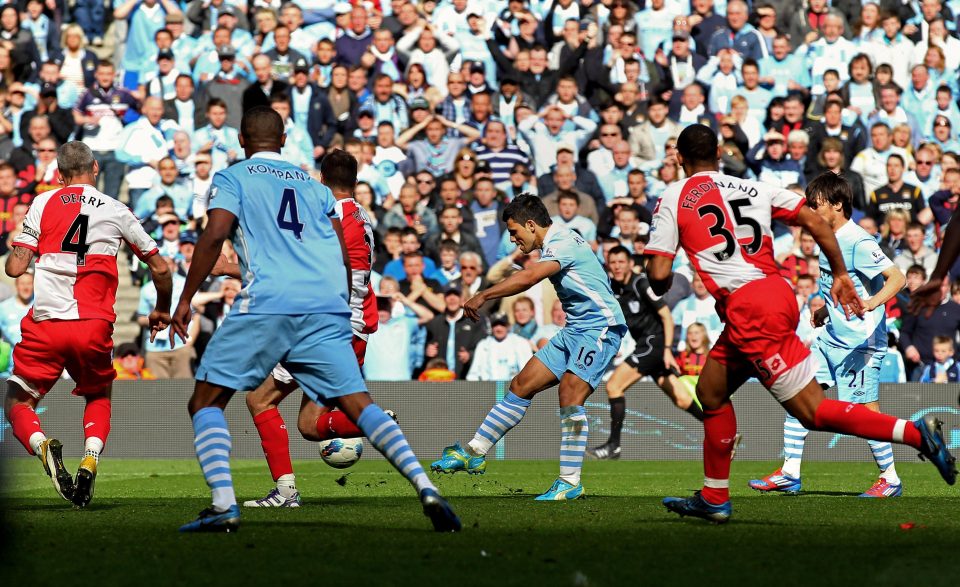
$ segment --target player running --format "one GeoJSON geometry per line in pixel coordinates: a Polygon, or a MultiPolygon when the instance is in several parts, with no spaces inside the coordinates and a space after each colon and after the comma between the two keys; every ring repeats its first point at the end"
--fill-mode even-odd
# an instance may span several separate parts
{"type": "Polygon", "coordinates": [[[531,359],[511,382],[509,394],[492,408],[466,447],[457,443],[444,449],[442,457],[430,466],[435,471],[449,473],[465,470],[469,473],[484,473],[486,466],[485,455],[496,442],[521,421],[533,397],[538,393],[559,383],[559,397],[561,424],[560,476],[538,500],[569,500],[583,497],[584,491],[580,480],[583,457],[587,445],[588,427],[584,403],[599,383],[606,369],[619,350],[621,339],[627,330],[624,317],[614,297],[606,273],[587,242],[571,230],[553,225],[544,204],[537,196],[522,194],[505,207],[502,215],[512,242],[526,255],[539,248],[542,254],[538,263],[477,294],[463,305],[465,313],[474,321],[479,321],[479,311],[485,302],[521,293],[547,277],[553,283],[567,317],[566,325],[531,359]]]}
{"type": "MultiPolygon", "coordinates": [[[[807,205],[819,215],[835,233],[846,266],[850,271],[859,296],[864,300],[865,317],[848,319],[835,305],[827,304],[813,315],[812,323],[817,327],[827,324],[811,350],[820,366],[815,378],[826,388],[837,385],[838,397],[841,401],[864,405],[870,410],[879,411],[879,378],[882,362],[887,350],[887,330],[884,304],[898,293],[906,282],[904,275],[882,251],[874,238],[850,219],[852,212],[852,195],[848,183],[838,175],[828,172],[815,179],[807,188],[807,205]]],[[[795,417],[788,415],[784,424],[784,450],[786,457],[781,468],[762,479],[751,480],[748,485],[757,491],[797,493],[801,490],[800,470],[804,443],[808,431],[795,417]]],[[[891,443],[872,440],[868,442],[881,473],[874,485],[860,496],[867,498],[898,497],[902,492],[902,486],[893,461],[893,451],[891,443]]],[[[820,290],[826,300],[832,287],[833,277],[825,255],[820,255],[820,290]]]]}
{"type": "MultiPolygon", "coordinates": [[[[375,296],[370,281],[374,252],[372,224],[366,212],[352,197],[357,178],[349,174],[356,166],[349,163],[350,155],[340,149],[329,153],[320,163],[321,182],[330,188],[335,199],[336,214],[341,223],[352,274],[349,303],[351,312],[352,344],[358,365],[362,368],[369,335],[376,331],[379,323],[375,296]]],[[[260,437],[264,455],[276,486],[264,498],[244,502],[244,507],[299,507],[302,501],[296,487],[290,454],[287,427],[277,406],[299,386],[286,369],[278,365],[262,384],[254,391],[247,394],[246,402],[260,437]]],[[[360,437],[364,434],[342,411],[329,409],[314,402],[304,393],[298,418],[298,429],[305,439],[316,442],[328,439],[360,437]]],[[[220,272],[241,279],[238,265],[232,264],[220,272]]]]}
{"type": "Polygon", "coordinates": [[[89,147],[73,140],[58,149],[57,162],[62,188],[39,195],[33,202],[24,220],[22,233],[16,237],[4,268],[11,278],[23,275],[36,255],[34,306],[21,322],[22,340],[13,351],[14,367],[4,407],[13,432],[29,453],[39,457],[59,496],[83,508],[92,500],[100,455],[110,432],[112,382],[117,375],[112,363],[114,311],[118,280],[116,255],[125,241],[139,258],[147,263],[157,290],[156,306],[149,316],[151,340],[170,323],[172,276],[165,261],[156,254],[159,249],[127,206],[95,189],[99,168],[89,147]],[[45,436],[34,408],[59,379],[65,368],[75,383],[74,393],[87,401],[83,412],[84,453],[75,482],[62,463],[62,442],[45,436]]]}
{"type": "MultiPolygon", "coordinates": [[[[198,370],[195,390],[188,404],[195,434],[195,447],[202,472],[212,492],[212,505],[200,513],[197,519],[179,528],[184,532],[213,531],[229,532],[239,528],[240,516],[232,482],[229,458],[231,439],[223,411],[236,390],[247,390],[261,384],[277,363],[281,363],[315,402],[339,407],[385,457],[416,487],[424,510],[437,531],[459,531],[461,522],[424,473],[398,425],[370,399],[353,352],[348,288],[352,277],[340,221],[336,217],[336,203],[331,190],[279,155],[286,138],[282,118],[269,107],[255,107],[243,113],[240,138],[247,160],[215,174],[212,184],[207,227],[199,240],[173,321],[175,332],[184,340],[191,315],[190,299],[215,266],[224,240],[230,236],[239,258],[244,287],[230,313],[211,340],[198,370]]],[[[351,158],[327,177],[337,188],[353,185],[343,178],[356,177],[356,162],[351,158]]]]}
{"type": "Polygon", "coordinates": [[[673,344],[674,324],[671,312],[662,299],[651,291],[645,273],[634,273],[633,259],[629,250],[622,246],[616,246],[608,252],[608,268],[611,275],[612,290],[626,318],[629,330],[636,343],[636,350],[614,370],[606,385],[611,414],[611,428],[609,440],[602,445],[587,450],[587,456],[599,459],[619,459],[621,452],[620,441],[626,406],[624,394],[627,389],[646,375],[654,379],[664,392],[677,406],[701,421],[703,416],[700,406],[677,384],[673,370],[680,370],[671,350],[673,344]]]}
{"type": "Polygon", "coordinates": [[[716,134],[704,125],[690,125],[678,138],[678,159],[688,178],[669,187],[658,202],[647,252],[653,255],[647,262],[647,274],[654,292],[660,295],[670,287],[674,254],[682,247],[714,297],[726,327],[709,353],[696,390],[704,410],[704,488],[689,498],[665,498],[663,504],[671,511],[720,523],[728,521],[732,513],[729,491],[730,454],[736,432],[736,417],[729,397],[749,378],[755,376],[806,429],[839,432],[874,440],[900,442],[918,449],[922,456],[932,461],[948,485],[956,482],[955,461],[944,443],[940,421],[930,417],[912,422],[872,411],[863,405],[827,399],[814,377],[817,362],[795,334],[800,315],[792,288],[779,276],[772,252],[772,219],[804,227],[814,236],[829,264],[833,282],[830,292],[833,302],[843,308],[845,316],[863,314],[862,302],[843,262],[843,256],[831,227],[792,192],[718,173],[719,153],[716,134]]]}

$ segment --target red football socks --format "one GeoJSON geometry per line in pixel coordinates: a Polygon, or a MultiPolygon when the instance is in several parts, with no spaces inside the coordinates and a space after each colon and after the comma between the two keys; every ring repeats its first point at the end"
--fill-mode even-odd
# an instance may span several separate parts
{"type": "Polygon", "coordinates": [[[93,399],[88,399],[83,415],[83,422],[85,439],[96,438],[105,444],[110,431],[111,417],[112,409],[110,399],[104,396],[93,399]]]}
{"type": "Polygon", "coordinates": [[[827,399],[823,399],[814,415],[814,422],[817,429],[853,435],[871,440],[899,442],[920,449],[922,442],[920,432],[912,423],[886,414],[875,412],[862,405],[827,399]]]}
{"type": "Polygon", "coordinates": [[[274,481],[278,480],[281,476],[293,473],[292,465],[289,448],[288,432],[283,418],[278,409],[273,407],[257,415],[253,419],[261,440],[261,445],[274,481]]]}
{"type": "Polygon", "coordinates": [[[345,413],[339,410],[335,410],[323,414],[318,418],[316,428],[321,441],[336,438],[350,438],[363,437],[364,433],[349,418],[345,413]]]}
{"type": "Polygon", "coordinates": [[[729,500],[729,478],[731,463],[731,453],[733,449],[737,427],[735,411],[730,402],[716,410],[704,410],[704,432],[703,453],[705,477],[701,497],[711,504],[720,504],[729,500]]]}
{"type": "Polygon", "coordinates": [[[11,408],[8,415],[13,434],[17,439],[27,450],[29,454],[34,455],[35,453],[29,442],[30,437],[36,433],[43,433],[41,427],[38,417],[33,409],[27,404],[18,403],[11,408]]]}

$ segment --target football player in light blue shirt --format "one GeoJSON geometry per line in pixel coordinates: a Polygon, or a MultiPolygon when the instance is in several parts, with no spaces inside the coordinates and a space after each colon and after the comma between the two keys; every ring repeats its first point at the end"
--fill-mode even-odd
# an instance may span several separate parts
{"type": "MultiPolygon", "coordinates": [[[[847,188],[830,193],[807,191],[807,205],[814,210],[833,228],[847,267],[866,311],[863,317],[846,319],[844,312],[829,301],[833,278],[829,264],[824,256],[820,256],[820,291],[828,303],[813,315],[813,326],[825,326],[811,349],[820,364],[816,378],[825,388],[836,385],[838,397],[841,401],[863,404],[875,411],[879,411],[878,399],[881,368],[888,346],[885,304],[902,289],[906,281],[904,275],[882,251],[873,236],[850,220],[852,212],[852,197],[847,182],[839,182],[847,188]]],[[[760,491],[800,492],[800,468],[805,438],[808,432],[797,419],[787,416],[784,426],[784,465],[766,478],[751,481],[749,486],[760,491]]],[[[902,486],[894,465],[892,446],[889,442],[867,441],[881,472],[876,484],[860,496],[870,498],[896,497],[902,494],[902,486]]]]}
{"type": "Polygon", "coordinates": [[[329,156],[338,158],[323,185],[279,155],[286,139],[283,119],[266,105],[244,112],[239,140],[248,160],[216,174],[211,184],[207,227],[199,239],[172,325],[183,341],[191,318],[191,299],[217,263],[223,242],[230,237],[238,255],[243,287],[227,318],[212,338],[196,375],[197,381],[188,409],[192,418],[198,459],[214,500],[194,521],[181,527],[181,532],[234,531],[239,527],[240,514],[233,488],[229,458],[231,439],[223,410],[236,390],[254,390],[280,362],[314,402],[341,409],[417,489],[424,509],[437,531],[459,531],[460,521],[430,482],[395,421],[370,400],[353,350],[348,299],[350,268],[332,190],[352,192],[356,179],[356,159],[339,150],[329,156]]]}
{"type": "Polygon", "coordinates": [[[588,243],[576,233],[553,223],[542,201],[531,194],[521,194],[503,209],[502,216],[513,242],[526,254],[540,249],[540,260],[534,266],[515,273],[500,283],[479,293],[464,304],[464,312],[476,322],[479,318],[479,311],[485,302],[524,292],[543,279],[549,279],[553,285],[566,315],[566,324],[526,365],[510,384],[510,392],[492,408],[466,447],[457,443],[445,449],[441,458],[430,466],[435,471],[449,473],[464,470],[470,473],[484,473],[486,466],[485,455],[506,433],[520,422],[534,395],[559,383],[559,393],[561,425],[560,476],[538,500],[567,500],[581,498],[584,493],[580,478],[588,431],[584,402],[594,390],[619,349],[621,340],[627,329],[621,309],[613,294],[608,276],[588,243]]]}

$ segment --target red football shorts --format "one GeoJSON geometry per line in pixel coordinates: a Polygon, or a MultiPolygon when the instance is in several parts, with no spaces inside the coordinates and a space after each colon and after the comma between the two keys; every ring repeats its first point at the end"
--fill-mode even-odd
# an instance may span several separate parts
{"type": "Polygon", "coordinates": [[[13,348],[14,376],[29,387],[26,392],[39,398],[46,394],[59,379],[65,368],[76,385],[73,394],[80,395],[103,392],[117,376],[112,363],[113,341],[113,324],[102,319],[34,321],[32,309],[21,321],[22,341],[13,348]]]}
{"type": "Polygon", "coordinates": [[[782,401],[781,395],[794,395],[800,389],[780,390],[777,383],[780,378],[799,365],[804,364],[801,388],[813,378],[812,371],[806,379],[806,365],[810,352],[795,333],[799,322],[799,311],[796,296],[786,281],[779,275],[749,283],[736,291],[726,301],[726,324],[719,339],[710,351],[709,356],[728,367],[731,372],[752,370],[762,384],[782,401]]]}

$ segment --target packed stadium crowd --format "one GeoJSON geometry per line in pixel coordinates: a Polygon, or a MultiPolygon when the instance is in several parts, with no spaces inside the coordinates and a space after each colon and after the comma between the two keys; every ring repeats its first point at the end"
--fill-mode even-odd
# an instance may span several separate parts
{"type": "MultiPolygon", "coordinates": [[[[642,256],[659,196],[668,185],[685,180],[675,155],[677,135],[689,124],[702,123],[718,132],[723,172],[798,191],[823,171],[841,172],[854,193],[854,220],[872,234],[907,277],[907,289],[886,308],[892,332],[882,381],[958,381],[953,359],[960,328],[960,267],[955,267],[941,307],[930,316],[907,314],[908,293],[925,282],[935,263],[941,234],[960,198],[959,1],[744,0],[544,0],[361,1],[127,0],[123,2],[29,0],[0,7],[0,253],[6,253],[35,195],[59,187],[55,149],[69,139],[82,140],[97,156],[101,190],[129,204],[174,271],[174,300],[178,300],[205,217],[212,175],[243,159],[237,127],[244,110],[268,104],[285,120],[287,137],[281,155],[313,175],[326,152],[342,147],[361,165],[355,196],[374,222],[376,255],[372,270],[381,324],[368,343],[365,376],[371,380],[509,380],[564,323],[565,316],[549,281],[484,308],[484,320],[476,325],[462,314],[461,303],[536,259],[512,245],[499,213],[508,201],[524,191],[541,196],[555,223],[577,230],[604,262],[614,246],[642,256]]],[[[120,378],[190,377],[206,343],[243,292],[240,280],[210,278],[193,301],[196,311],[189,344],[170,351],[168,338],[141,338],[118,346],[115,362],[120,378]]],[[[707,289],[682,253],[675,261],[676,280],[664,298],[676,327],[675,348],[683,374],[696,374],[722,326],[707,289]]],[[[818,287],[818,251],[812,235],[779,224],[772,245],[783,276],[796,290],[803,341],[817,338],[808,318],[826,302],[818,287]]],[[[6,368],[33,293],[29,273],[5,290],[0,319],[6,368]]],[[[130,255],[130,278],[142,291],[136,319],[144,326],[157,297],[144,265],[130,255]]]]}

